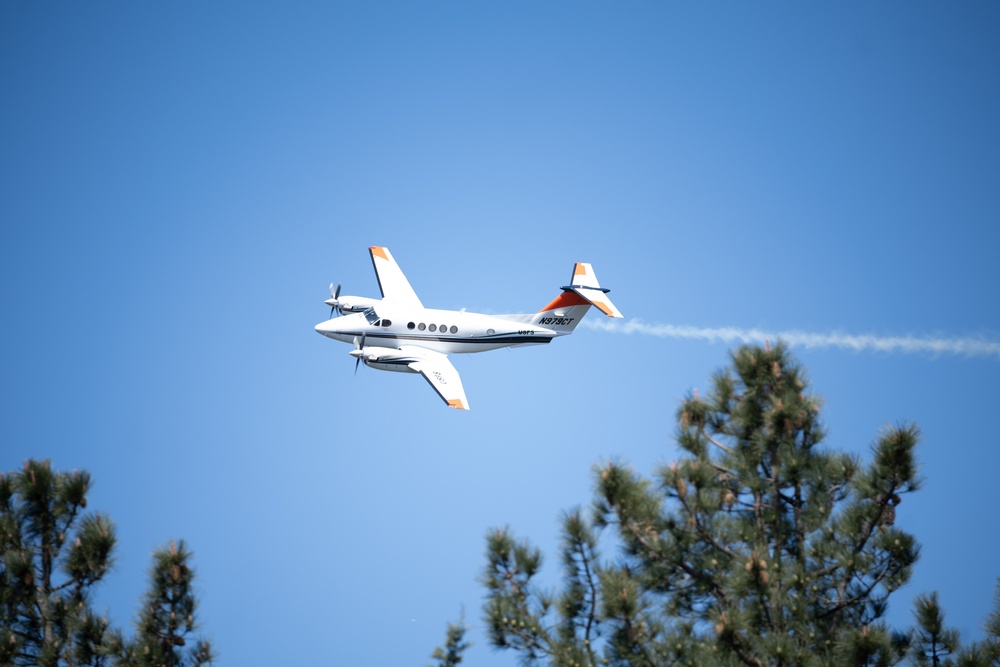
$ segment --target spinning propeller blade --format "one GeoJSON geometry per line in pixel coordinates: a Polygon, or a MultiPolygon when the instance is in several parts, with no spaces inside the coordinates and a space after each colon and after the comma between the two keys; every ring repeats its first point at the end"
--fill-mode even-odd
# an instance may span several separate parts
{"type": "MultiPolygon", "coordinates": [[[[359,345],[356,337],[355,339],[356,351],[362,351],[364,348],[366,334],[363,331],[360,344],[359,345]]],[[[361,360],[362,354],[356,354],[356,362],[354,372],[355,377],[361,360]]]]}
{"type": "Polygon", "coordinates": [[[341,291],[341,284],[337,283],[336,290],[331,282],[329,288],[333,303],[331,305],[331,312],[330,317],[332,320],[335,310],[338,315],[343,315],[339,307],[339,295],[341,291]]]}

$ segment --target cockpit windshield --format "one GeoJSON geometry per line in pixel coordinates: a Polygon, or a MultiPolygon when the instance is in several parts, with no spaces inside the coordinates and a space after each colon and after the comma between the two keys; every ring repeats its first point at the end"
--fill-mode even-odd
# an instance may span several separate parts
{"type": "Polygon", "coordinates": [[[376,313],[374,307],[370,307],[363,311],[363,312],[369,324],[373,325],[379,320],[379,316],[376,313]]]}

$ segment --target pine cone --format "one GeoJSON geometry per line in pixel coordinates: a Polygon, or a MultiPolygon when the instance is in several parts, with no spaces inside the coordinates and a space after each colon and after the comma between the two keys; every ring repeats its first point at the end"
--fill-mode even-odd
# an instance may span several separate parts
{"type": "Polygon", "coordinates": [[[882,524],[885,526],[893,526],[895,522],[896,514],[895,507],[891,504],[887,504],[884,508],[882,514],[882,524]]]}

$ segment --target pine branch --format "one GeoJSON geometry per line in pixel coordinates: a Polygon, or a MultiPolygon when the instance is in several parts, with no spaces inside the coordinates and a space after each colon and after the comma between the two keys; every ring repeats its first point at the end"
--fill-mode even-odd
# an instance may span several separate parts
{"type": "Polygon", "coordinates": [[[646,642],[638,641],[634,640],[635,634],[634,626],[630,617],[623,620],[625,626],[626,632],[632,641],[632,646],[638,648],[640,653],[648,667],[657,667],[657,663],[650,653],[646,642]]]}
{"type": "Polygon", "coordinates": [[[709,435],[704,428],[700,428],[700,433],[713,445],[727,454],[731,456],[733,455],[733,450],[717,441],[713,437],[709,435]]]}
{"type": "Polygon", "coordinates": [[[697,512],[691,507],[686,498],[680,500],[681,504],[690,516],[694,517],[695,523],[695,527],[699,535],[703,538],[718,551],[724,553],[734,559],[738,558],[738,554],[728,547],[719,542],[716,536],[707,529],[701,521],[697,512]]]}
{"type": "Polygon", "coordinates": [[[587,621],[584,635],[585,645],[589,656],[594,663],[594,655],[590,644],[592,628],[596,622],[598,591],[597,583],[593,575],[590,564],[589,559],[584,556],[583,561],[584,572],[590,597],[588,608],[587,621]]]}

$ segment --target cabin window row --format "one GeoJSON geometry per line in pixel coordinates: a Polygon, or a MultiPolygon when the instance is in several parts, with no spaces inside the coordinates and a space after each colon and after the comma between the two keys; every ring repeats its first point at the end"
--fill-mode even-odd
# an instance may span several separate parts
{"type": "Polygon", "coordinates": [[[449,326],[442,324],[442,325],[419,323],[409,322],[406,327],[411,330],[416,329],[420,331],[429,330],[427,331],[434,332],[439,331],[443,333],[449,332],[453,334],[458,333],[458,327],[454,325],[449,326]]]}

